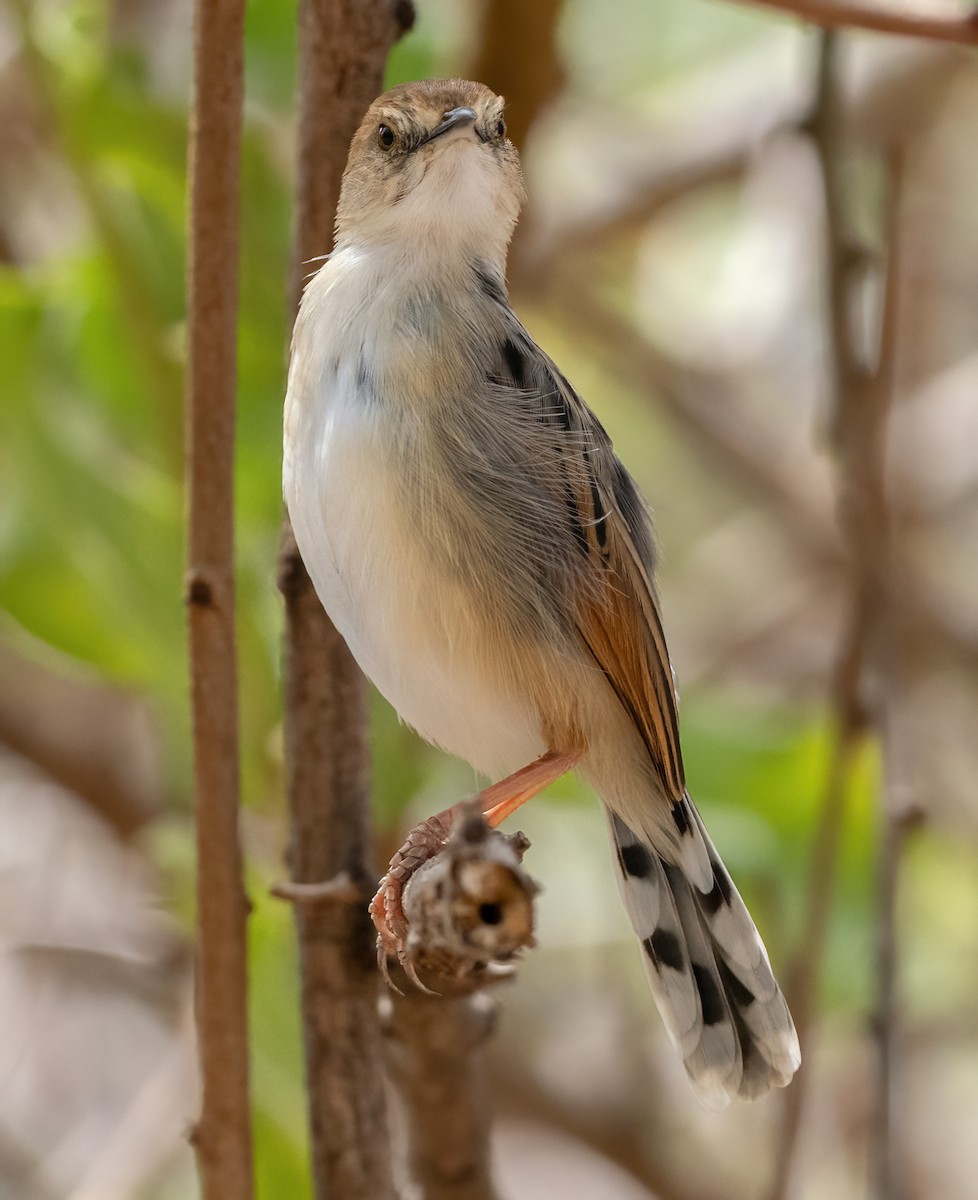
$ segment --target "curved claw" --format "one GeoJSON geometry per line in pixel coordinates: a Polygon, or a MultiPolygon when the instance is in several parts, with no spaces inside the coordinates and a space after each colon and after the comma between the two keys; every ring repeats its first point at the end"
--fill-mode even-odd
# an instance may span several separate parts
{"type": "Polygon", "coordinates": [[[436,997],[440,997],[442,994],[430,988],[422,981],[417,973],[416,967],[404,948],[399,948],[398,957],[401,966],[408,978],[419,990],[428,995],[436,997]]]}
{"type": "Polygon", "coordinates": [[[378,968],[383,979],[387,986],[399,995],[403,996],[404,992],[394,983],[390,975],[388,964],[388,955],[382,937],[378,935],[377,942],[377,960],[378,968]]]}

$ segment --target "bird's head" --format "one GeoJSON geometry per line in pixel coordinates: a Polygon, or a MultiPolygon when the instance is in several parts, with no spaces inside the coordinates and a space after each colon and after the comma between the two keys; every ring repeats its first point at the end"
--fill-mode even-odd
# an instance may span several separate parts
{"type": "Polygon", "coordinates": [[[436,257],[459,252],[502,264],[524,197],[518,152],[506,136],[502,99],[482,84],[459,80],[431,80],[400,85],[378,98],[368,110],[352,141],[337,213],[337,244],[352,243],[366,247],[395,244],[414,245],[436,257]]]}

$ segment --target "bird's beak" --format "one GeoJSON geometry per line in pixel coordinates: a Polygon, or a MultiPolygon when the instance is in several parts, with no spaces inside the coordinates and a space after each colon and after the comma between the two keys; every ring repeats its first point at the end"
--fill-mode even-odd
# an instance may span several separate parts
{"type": "Polygon", "coordinates": [[[459,107],[446,112],[442,121],[421,141],[419,145],[424,145],[445,134],[455,129],[473,125],[477,119],[477,113],[470,107],[459,107]]]}

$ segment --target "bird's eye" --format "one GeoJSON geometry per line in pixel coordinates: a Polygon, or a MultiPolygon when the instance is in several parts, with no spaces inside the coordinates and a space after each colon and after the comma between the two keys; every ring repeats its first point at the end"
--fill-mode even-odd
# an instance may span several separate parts
{"type": "Polygon", "coordinates": [[[504,138],[506,134],[506,125],[504,120],[500,118],[496,126],[496,136],[500,139],[504,138]]]}
{"type": "Polygon", "coordinates": [[[395,141],[395,134],[388,126],[381,124],[378,129],[377,134],[377,141],[381,148],[387,150],[391,148],[395,141]]]}

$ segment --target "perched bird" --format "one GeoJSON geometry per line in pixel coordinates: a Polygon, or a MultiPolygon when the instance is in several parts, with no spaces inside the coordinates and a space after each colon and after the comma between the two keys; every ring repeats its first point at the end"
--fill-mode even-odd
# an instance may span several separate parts
{"type": "MultiPolygon", "coordinates": [[[[285,414],[284,492],[299,550],[322,603],[366,675],[420,735],[498,780],[479,796],[492,825],[573,767],[592,784],[606,809],[623,899],[642,947],[654,998],[696,1090],[713,1107],[787,1084],[800,1062],[796,1031],[757,932],[685,788],[673,678],[653,587],[653,538],[647,508],[599,421],[514,315],[505,284],[506,253],[524,196],[518,153],[506,136],[502,99],[477,82],[435,80],[398,86],[373,102],[353,140],[337,212],[335,249],[306,288],[294,332],[285,414]]],[[[436,817],[417,829],[372,909],[386,950],[401,948],[400,888],[405,864],[435,850],[446,824],[436,817]]]]}

